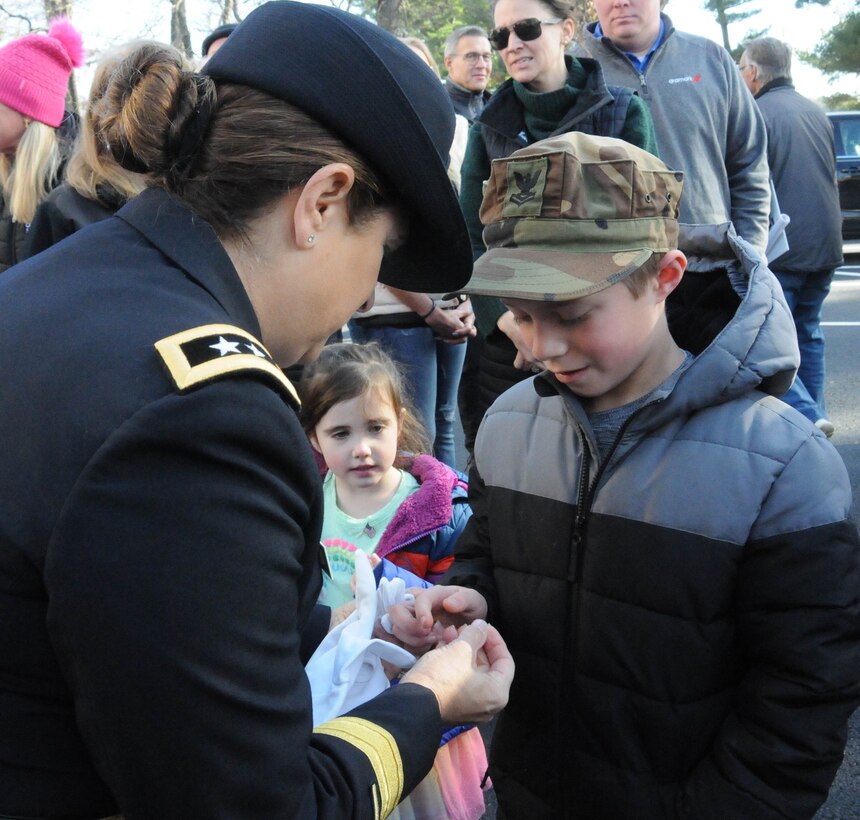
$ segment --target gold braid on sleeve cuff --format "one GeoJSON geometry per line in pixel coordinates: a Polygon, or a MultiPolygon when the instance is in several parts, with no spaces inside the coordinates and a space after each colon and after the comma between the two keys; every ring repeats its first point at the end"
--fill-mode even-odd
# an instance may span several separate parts
{"type": "Polygon", "coordinates": [[[364,719],[353,717],[341,717],[317,726],[313,732],[338,738],[354,746],[367,757],[374,771],[379,790],[379,803],[377,807],[377,818],[387,818],[401,800],[404,783],[403,765],[397,744],[393,736],[380,726],[364,719]]]}

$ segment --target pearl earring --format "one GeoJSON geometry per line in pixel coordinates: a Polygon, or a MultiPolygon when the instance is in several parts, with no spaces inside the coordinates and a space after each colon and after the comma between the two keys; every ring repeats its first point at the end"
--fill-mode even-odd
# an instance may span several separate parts
{"type": "Polygon", "coordinates": [[[307,240],[306,240],[308,244],[313,244],[315,240],[315,234],[310,234],[307,238],[307,240]]]}

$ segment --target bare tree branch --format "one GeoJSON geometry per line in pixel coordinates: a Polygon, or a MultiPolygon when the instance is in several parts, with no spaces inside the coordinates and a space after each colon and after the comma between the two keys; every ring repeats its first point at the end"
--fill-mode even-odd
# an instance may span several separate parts
{"type": "Polygon", "coordinates": [[[239,11],[238,4],[238,0],[222,0],[222,11],[220,20],[222,24],[232,22],[238,23],[242,21],[242,16],[239,11]]]}
{"type": "Polygon", "coordinates": [[[72,13],[72,0],[44,0],[44,4],[45,16],[48,22],[58,17],[65,17],[70,18],[72,13]]]}
{"type": "Polygon", "coordinates": [[[182,52],[190,60],[193,56],[193,51],[191,43],[191,39],[187,21],[185,0],[171,0],[171,44],[182,52]]]}
{"type": "Polygon", "coordinates": [[[12,12],[4,6],[0,4],[0,12],[1,12],[11,19],[15,19],[23,21],[28,26],[28,32],[32,32],[36,29],[30,17],[20,14],[12,12]]]}

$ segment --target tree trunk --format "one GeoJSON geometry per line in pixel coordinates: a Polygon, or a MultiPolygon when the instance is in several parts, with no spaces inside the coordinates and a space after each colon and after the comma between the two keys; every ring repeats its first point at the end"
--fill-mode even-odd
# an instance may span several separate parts
{"type": "Polygon", "coordinates": [[[728,22],[724,8],[719,8],[717,14],[717,20],[722,31],[723,43],[724,46],[727,51],[731,52],[728,29],[728,22]]]}
{"type": "Polygon", "coordinates": [[[389,32],[396,33],[397,17],[402,0],[378,0],[377,7],[376,21],[379,26],[389,32]]]}
{"type": "Polygon", "coordinates": [[[187,22],[185,0],[171,0],[171,44],[182,52],[190,60],[193,56],[193,52],[191,42],[191,38],[187,22]]]}
{"type": "Polygon", "coordinates": [[[224,24],[233,22],[237,23],[241,22],[242,18],[239,12],[238,5],[238,0],[222,0],[221,5],[221,13],[219,21],[219,24],[224,24]]]}
{"type": "Polygon", "coordinates": [[[44,0],[45,16],[49,22],[57,17],[71,17],[72,11],[72,0],[44,0]]]}
{"type": "Polygon", "coordinates": [[[597,19],[596,11],[595,10],[593,0],[577,0],[572,11],[572,14],[575,25],[574,39],[579,42],[583,42],[587,36],[585,29],[586,24],[597,19]]]}
{"type": "MultiPolygon", "coordinates": [[[[71,18],[72,12],[72,0],[44,0],[45,17],[49,24],[54,18],[61,17],[71,18]]],[[[72,72],[69,79],[66,101],[66,109],[78,114],[79,99],[77,92],[74,72],[72,72]]]]}

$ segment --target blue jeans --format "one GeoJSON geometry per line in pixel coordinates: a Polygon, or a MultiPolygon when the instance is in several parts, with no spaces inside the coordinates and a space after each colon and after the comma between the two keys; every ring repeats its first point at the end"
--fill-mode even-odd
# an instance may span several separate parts
{"type": "Polygon", "coordinates": [[[824,393],[825,373],[825,344],[820,322],[823,303],[829,292],[834,271],[829,270],[803,273],[774,272],[782,287],[789,308],[794,319],[800,353],[800,365],[797,376],[791,388],[783,397],[784,401],[796,409],[813,422],[827,417],[824,393]]]}
{"type": "Polygon", "coordinates": [[[452,467],[456,467],[455,433],[458,387],[466,351],[466,344],[450,345],[437,339],[429,327],[364,326],[353,321],[348,324],[352,340],[359,343],[375,341],[400,365],[413,404],[433,443],[433,453],[436,458],[452,467]]]}

